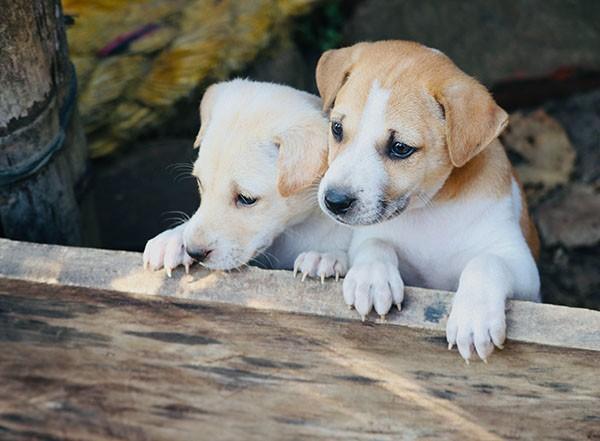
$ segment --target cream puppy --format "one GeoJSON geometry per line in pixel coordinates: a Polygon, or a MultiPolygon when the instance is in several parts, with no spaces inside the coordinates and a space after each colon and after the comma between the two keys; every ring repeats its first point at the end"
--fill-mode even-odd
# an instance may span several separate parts
{"type": "Polygon", "coordinates": [[[290,269],[321,278],[344,275],[347,267],[346,251],[350,240],[350,229],[340,226],[325,216],[319,208],[316,199],[317,184],[326,166],[327,142],[327,120],[322,114],[320,100],[315,96],[284,86],[238,79],[213,85],[206,92],[200,105],[201,127],[194,145],[199,148],[199,154],[193,168],[201,196],[201,205],[188,222],[158,235],[147,243],[143,257],[144,266],[156,270],[164,267],[169,277],[173,268],[183,264],[187,270],[194,260],[207,268],[225,270],[240,267],[255,259],[272,268],[290,269]]]}
{"type": "Polygon", "coordinates": [[[538,250],[536,231],[529,218],[523,195],[504,150],[497,137],[507,124],[507,114],[497,105],[484,87],[461,71],[441,52],[412,42],[381,41],[326,52],[319,61],[316,75],[325,110],[330,111],[329,168],[321,181],[318,195],[321,208],[339,223],[356,226],[350,248],[351,267],[344,281],[343,290],[345,301],[356,308],[363,318],[373,307],[383,317],[394,303],[400,308],[405,283],[416,286],[456,291],[447,326],[447,337],[450,347],[457,343],[460,354],[468,361],[475,352],[485,361],[495,346],[501,347],[505,339],[505,304],[508,297],[539,302],[539,277],[533,256],[538,250]]]}

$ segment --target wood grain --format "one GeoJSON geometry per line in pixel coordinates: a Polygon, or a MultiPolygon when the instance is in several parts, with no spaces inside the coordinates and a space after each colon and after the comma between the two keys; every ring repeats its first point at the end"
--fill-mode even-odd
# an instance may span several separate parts
{"type": "MultiPolygon", "coordinates": [[[[67,100],[75,74],[69,61],[60,0],[0,0],[0,125],[0,170],[5,171],[23,167],[32,159],[42,156],[47,146],[53,144],[60,129],[59,113],[67,100]]],[[[81,243],[80,216],[75,188],[84,175],[88,160],[87,148],[81,124],[75,108],[66,124],[65,139],[61,149],[37,173],[18,181],[0,187],[0,235],[14,239],[75,245],[81,243]]]]}
{"type": "Polygon", "coordinates": [[[600,439],[600,407],[599,352],[516,343],[492,357],[490,364],[465,365],[455,353],[445,350],[445,340],[439,332],[313,316],[265,311],[217,303],[197,302],[185,299],[126,295],[114,292],[0,280],[0,440],[314,440],[496,440],[500,439],[551,440],[600,439]]]}
{"type": "MultiPolygon", "coordinates": [[[[141,294],[183,298],[207,302],[215,302],[267,310],[320,315],[335,319],[358,319],[357,313],[346,308],[341,295],[341,284],[328,280],[324,285],[311,279],[304,282],[293,279],[290,271],[268,271],[252,268],[229,272],[211,272],[194,268],[188,276],[179,267],[170,279],[162,272],[143,271],[140,253],[42,245],[0,239],[0,278],[4,278],[85,288],[111,290],[127,294],[141,294]]],[[[600,311],[518,301],[511,301],[507,315],[509,340],[600,351],[600,311]]],[[[441,291],[407,287],[401,313],[395,310],[388,315],[387,324],[434,330],[444,332],[447,318],[451,308],[452,293],[441,291]]],[[[368,320],[376,320],[373,314],[368,320]]]]}

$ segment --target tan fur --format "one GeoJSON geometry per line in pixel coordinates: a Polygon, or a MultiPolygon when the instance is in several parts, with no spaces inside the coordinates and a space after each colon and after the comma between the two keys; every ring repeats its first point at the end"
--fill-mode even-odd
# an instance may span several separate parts
{"type": "Polygon", "coordinates": [[[499,198],[504,196],[511,191],[511,179],[512,173],[511,166],[502,145],[498,140],[494,140],[485,150],[462,167],[454,168],[435,198],[436,201],[442,201],[468,197],[476,194],[499,198]]]}
{"type": "Polygon", "coordinates": [[[284,197],[300,192],[317,183],[326,171],[327,163],[327,141],[323,134],[327,131],[327,121],[321,118],[313,118],[303,126],[275,138],[275,142],[279,145],[280,152],[278,160],[278,170],[277,185],[279,193],[284,197]]]}
{"type": "MultiPolygon", "coordinates": [[[[329,164],[352,142],[373,81],[378,80],[382,88],[392,91],[386,111],[386,124],[398,134],[402,141],[418,149],[417,153],[403,161],[394,161],[384,158],[385,138],[378,140],[378,150],[385,163],[386,172],[390,179],[384,195],[389,199],[397,198],[415,188],[420,190],[419,198],[436,202],[452,199],[482,196],[501,197],[510,194],[512,169],[503,147],[496,138],[509,122],[506,112],[498,106],[485,88],[463,72],[445,55],[414,42],[398,41],[384,41],[373,43],[360,43],[352,47],[326,52],[319,61],[316,74],[317,85],[323,100],[324,109],[331,110],[331,119],[343,121],[345,139],[339,144],[330,136],[329,164]]],[[[535,229],[530,223],[525,205],[521,227],[533,254],[539,246],[535,229]]]]}
{"type": "Polygon", "coordinates": [[[528,211],[528,205],[524,195],[525,195],[523,187],[521,182],[517,175],[513,169],[512,175],[519,187],[522,195],[521,202],[521,211],[520,224],[523,234],[535,260],[538,261],[540,254],[540,241],[537,229],[528,211]]]}

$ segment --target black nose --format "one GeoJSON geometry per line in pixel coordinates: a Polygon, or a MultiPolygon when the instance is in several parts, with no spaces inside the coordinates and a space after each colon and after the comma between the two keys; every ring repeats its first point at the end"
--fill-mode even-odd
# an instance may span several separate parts
{"type": "Polygon", "coordinates": [[[187,254],[191,257],[196,261],[198,262],[202,262],[209,256],[212,251],[212,250],[203,249],[195,250],[186,249],[187,254]]]}
{"type": "Polygon", "coordinates": [[[356,200],[352,195],[342,190],[331,189],[326,191],[324,198],[324,202],[326,206],[332,213],[337,214],[342,214],[347,212],[352,206],[356,200]]]}

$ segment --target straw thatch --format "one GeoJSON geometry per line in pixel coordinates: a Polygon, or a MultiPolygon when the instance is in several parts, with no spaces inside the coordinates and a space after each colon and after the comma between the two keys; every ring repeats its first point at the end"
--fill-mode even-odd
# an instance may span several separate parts
{"type": "Polygon", "coordinates": [[[209,81],[223,78],[245,66],[269,43],[271,36],[281,31],[291,17],[307,12],[317,0],[99,0],[63,0],[64,13],[75,18],[75,24],[69,28],[68,33],[71,56],[77,70],[80,83],[80,109],[91,148],[92,156],[98,157],[107,154],[165,120],[174,103],[209,81]]]}

